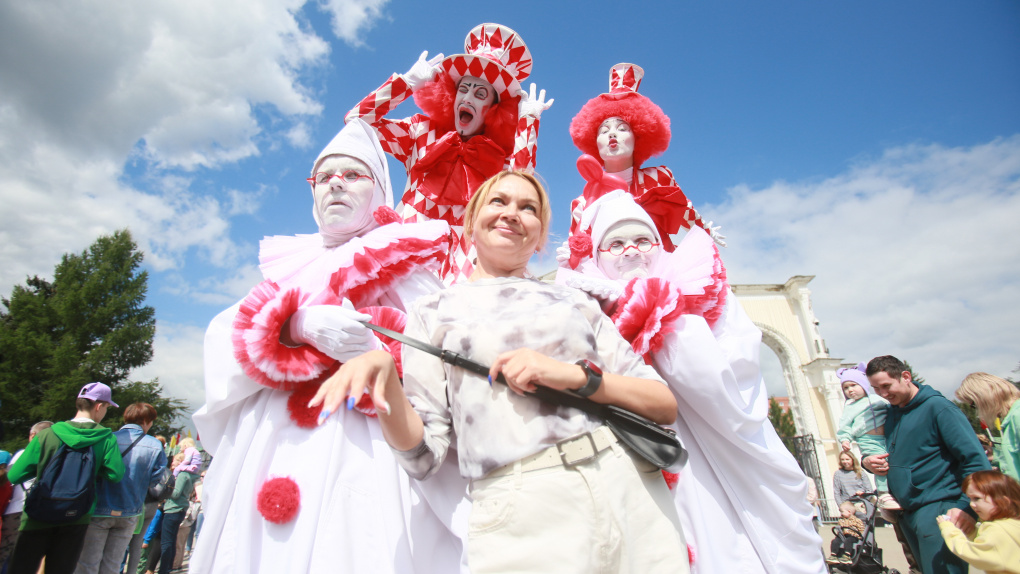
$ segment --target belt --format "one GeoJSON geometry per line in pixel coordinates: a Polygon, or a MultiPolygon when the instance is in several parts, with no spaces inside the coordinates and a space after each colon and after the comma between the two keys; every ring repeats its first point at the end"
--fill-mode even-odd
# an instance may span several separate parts
{"type": "MultiPolygon", "coordinates": [[[[606,426],[602,426],[597,429],[562,441],[539,452],[519,460],[521,472],[526,472],[544,469],[558,466],[571,467],[593,460],[602,452],[618,442],[617,436],[606,426]]],[[[486,479],[508,475],[514,473],[516,462],[504,465],[485,475],[486,479]]]]}

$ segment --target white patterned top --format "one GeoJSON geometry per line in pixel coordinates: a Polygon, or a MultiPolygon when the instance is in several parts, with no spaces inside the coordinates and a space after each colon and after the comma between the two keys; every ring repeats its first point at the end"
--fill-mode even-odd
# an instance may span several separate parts
{"type": "MultiPolygon", "coordinates": [[[[521,278],[496,278],[456,284],[442,291],[420,298],[409,311],[405,334],[489,366],[500,353],[526,347],[566,363],[587,358],[609,373],[663,381],[660,376],[633,351],[595,300],[578,290],[521,278]]],[[[559,441],[598,428],[602,422],[576,409],[552,405],[531,397],[518,396],[501,383],[489,385],[486,378],[441,362],[437,357],[403,345],[404,389],[425,425],[423,442],[410,451],[395,453],[407,473],[421,480],[435,472],[445,457],[452,440],[456,440],[461,475],[470,479],[479,478],[499,467],[543,450],[559,441]]]]}

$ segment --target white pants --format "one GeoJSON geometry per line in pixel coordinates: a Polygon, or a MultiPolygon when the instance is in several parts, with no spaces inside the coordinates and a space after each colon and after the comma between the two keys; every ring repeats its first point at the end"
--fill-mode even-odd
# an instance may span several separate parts
{"type": "Polygon", "coordinates": [[[472,481],[471,489],[473,502],[468,541],[468,563],[472,574],[519,572],[596,573],[689,573],[687,548],[673,501],[660,471],[619,444],[614,444],[592,461],[571,467],[559,466],[522,473],[518,462],[514,474],[472,481]]]}

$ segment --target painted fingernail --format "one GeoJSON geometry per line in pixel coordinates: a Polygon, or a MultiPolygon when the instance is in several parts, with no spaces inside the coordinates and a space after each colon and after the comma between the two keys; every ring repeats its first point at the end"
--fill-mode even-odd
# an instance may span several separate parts
{"type": "Polygon", "coordinates": [[[352,396],[347,398],[346,406],[347,410],[352,410],[354,407],[356,402],[355,398],[352,396]]]}
{"type": "Polygon", "coordinates": [[[391,415],[392,414],[390,404],[389,406],[388,402],[382,401],[378,406],[379,409],[387,415],[391,415]]]}
{"type": "Polygon", "coordinates": [[[488,377],[488,383],[490,387],[492,386],[493,382],[492,376],[490,374],[488,377]]]}
{"type": "Polygon", "coordinates": [[[318,423],[316,424],[321,425],[328,418],[331,413],[331,411],[327,409],[323,409],[320,413],[318,419],[318,423]]]}

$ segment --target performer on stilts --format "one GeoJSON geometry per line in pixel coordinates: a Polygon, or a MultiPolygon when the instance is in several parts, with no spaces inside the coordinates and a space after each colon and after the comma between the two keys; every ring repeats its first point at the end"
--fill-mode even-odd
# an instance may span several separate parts
{"type": "MultiPolygon", "coordinates": [[[[725,246],[724,237],[700,216],[677,183],[672,171],[666,166],[642,166],[648,159],[661,154],[668,148],[671,136],[669,117],[650,99],[637,92],[645,71],[635,64],[621,63],[610,68],[609,91],[589,100],[571,121],[570,133],[574,143],[582,152],[596,160],[581,168],[587,171],[600,169],[625,181],[629,192],[637,198],[656,188],[667,188],[659,194],[670,193],[683,206],[670,215],[682,228],[701,227],[721,246],[725,246]]],[[[570,235],[575,234],[582,210],[594,200],[583,195],[572,201],[570,235]]]]}
{"type": "Polygon", "coordinates": [[[307,405],[323,381],[345,362],[369,350],[385,349],[400,357],[399,344],[379,340],[359,322],[367,319],[402,331],[405,309],[419,296],[442,289],[436,273],[446,258],[449,231],[447,222],[402,223],[391,207],[393,199],[386,157],[372,127],[354,119],[328,144],[315,161],[309,179],[318,234],[265,237],[260,246],[260,268],[265,278],[244,300],[219,314],[207,330],[205,346],[206,403],[194,417],[204,448],[214,456],[204,487],[205,521],[190,564],[192,573],[308,573],[313,572],[446,573],[459,571],[462,546],[450,530],[458,502],[465,498],[465,485],[454,463],[441,479],[425,487],[407,478],[382,435],[371,399],[365,395],[334,416],[307,405]]]}
{"type": "Polygon", "coordinates": [[[395,74],[347,113],[346,122],[360,117],[376,129],[384,150],[404,164],[408,174],[406,188],[397,209],[404,221],[444,220],[451,225],[452,245],[441,274],[447,285],[472,274],[474,257],[463,232],[465,206],[476,188],[489,177],[506,168],[530,172],[534,169],[540,114],[552,105],[553,99],[545,101],[545,89],[537,94],[534,82],[527,93],[520,85],[531,73],[532,58],[523,40],[512,29],[496,24],[482,24],[471,30],[465,41],[464,53],[444,58],[442,53],[429,60],[427,50],[406,74],[395,74]],[[384,116],[410,96],[425,113],[401,119],[389,119],[384,116]]]}
{"type": "Polygon", "coordinates": [[[675,501],[690,547],[692,572],[702,574],[723,573],[818,574],[826,571],[819,537],[812,526],[805,476],[767,419],[767,396],[758,363],[761,333],[746,315],[727,284],[725,268],[708,233],[694,225],[675,249],[668,237],[681,226],[675,214],[685,212],[669,188],[652,188],[635,199],[627,183],[613,176],[588,170],[584,197],[594,198],[581,213],[572,243],[572,258],[557,270],[556,282],[581,289],[598,298],[620,332],[668,383],[678,402],[678,419],[674,426],[690,454],[687,466],[677,475],[664,474],[674,486],[675,501]]]}

